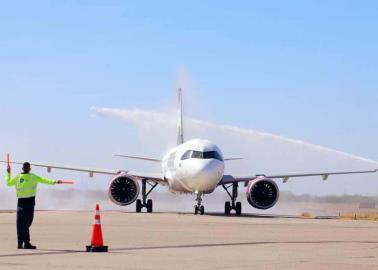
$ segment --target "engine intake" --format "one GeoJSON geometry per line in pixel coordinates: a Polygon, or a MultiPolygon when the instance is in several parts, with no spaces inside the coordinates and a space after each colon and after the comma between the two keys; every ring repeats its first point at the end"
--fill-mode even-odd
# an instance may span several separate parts
{"type": "Polygon", "coordinates": [[[249,182],[247,188],[247,199],[250,204],[255,208],[259,209],[264,210],[268,209],[272,207],[277,203],[279,196],[279,189],[277,185],[273,180],[266,178],[258,179],[249,182]]]}
{"type": "Polygon", "coordinates": [[[139,196],[140,188],[138,182],[131,176],[126,174],[122,174],[115,177],[111,182],[109,189],[109,197],[111,201],[118,205],[123,206],[129,205],[135,202],[139,196]]]}

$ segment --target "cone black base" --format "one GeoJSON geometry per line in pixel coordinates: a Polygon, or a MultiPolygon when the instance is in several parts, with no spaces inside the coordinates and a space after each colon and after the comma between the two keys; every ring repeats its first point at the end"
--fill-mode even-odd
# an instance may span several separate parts
{"type": "Polygon", "coordinates": [[[108,252],[108,246],[103,246],[99,247],[93,246],[86,246],[86,251],[89,252],[108,252]]]}

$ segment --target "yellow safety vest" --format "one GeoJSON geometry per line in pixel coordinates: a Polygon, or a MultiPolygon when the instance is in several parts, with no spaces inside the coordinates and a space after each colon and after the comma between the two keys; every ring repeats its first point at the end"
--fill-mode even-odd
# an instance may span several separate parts
{"type": "Polygon", "coordinates": [[[34,197],[36,196],[38,183],[40,183],[52,185],[56,184],[56,181],[54,180],[49,179],[40,177],[34,174],[25,174],[23,173],[18,175],[12,179],[10,173],[6,172],[6,182],[7,186],[16,186],[16,193],[18,198],[27,198],[34,197]]]}

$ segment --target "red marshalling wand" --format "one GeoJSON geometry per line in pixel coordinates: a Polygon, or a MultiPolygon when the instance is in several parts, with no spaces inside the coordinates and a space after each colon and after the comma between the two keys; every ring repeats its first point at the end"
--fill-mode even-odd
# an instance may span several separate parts
{"type": "Polygon", "coordinates": [[[7,159],[6,160],[7,164],[7,168],[10,168],[10,156],[8,152],[7,154],[7,159]]]}
{"type": "Polygon", "coordinates": [[[73,184],[76,182],[72,181],[64,180],[60,180],[61,182],[59,183],[64,184],[73,184]]]}

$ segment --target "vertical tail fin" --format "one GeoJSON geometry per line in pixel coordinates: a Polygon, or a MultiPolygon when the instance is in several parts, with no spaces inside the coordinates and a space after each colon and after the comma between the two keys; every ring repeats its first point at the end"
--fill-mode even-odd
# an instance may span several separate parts
{"type": "Polygon", "coordinates": [[[177,144],[180,145],[184,143],[183,118],[183,105],[182,94],[182,90],[180,87],[178,90],[178,101],[179,105],[178,110],[178,135],[177,144]]]}

